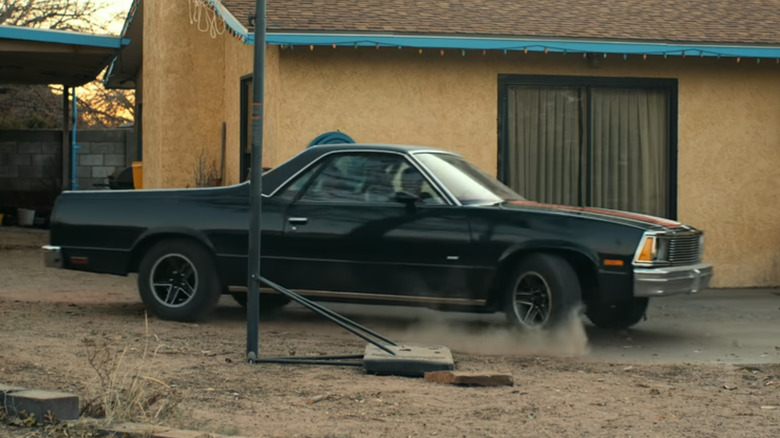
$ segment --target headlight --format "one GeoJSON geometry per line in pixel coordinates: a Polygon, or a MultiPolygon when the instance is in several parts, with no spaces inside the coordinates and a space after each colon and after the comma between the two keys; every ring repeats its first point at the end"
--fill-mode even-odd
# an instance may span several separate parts
{"type": "Polygon", "coordinates": [[[667,262],[669,258],[669,239],[662,236],[651,234],[645,234],[642,238],[636,252],[634,260],[635,263],[644,264],[652,264],[660,262],[667,262]]]}

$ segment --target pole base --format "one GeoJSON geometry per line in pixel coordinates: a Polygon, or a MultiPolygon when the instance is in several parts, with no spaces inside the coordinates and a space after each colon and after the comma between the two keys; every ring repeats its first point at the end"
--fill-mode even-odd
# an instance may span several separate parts
{"type": "Polygon", "coordinates": [[[364,371],[368,374],[403,376],[408,377],[424,377],[425,372],[454,370],[454,362],[450,350],[445,346],[405,343],[394,346],[384,345],[397,354],[392,355],[372,344],[367,344],[363,359],[364,371]]]}

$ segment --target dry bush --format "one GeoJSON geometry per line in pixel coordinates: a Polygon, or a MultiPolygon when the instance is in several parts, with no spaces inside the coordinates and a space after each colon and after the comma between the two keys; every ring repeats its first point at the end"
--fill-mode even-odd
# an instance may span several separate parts
{"type": "Polygon", "coordinates": [[[87,350],[87,361],[97,375],[96,384],[88,385],[85,405],[82,409],[82,415],[95,418],[102,418],[109,422],[135,422],[158,423],[168,418],[173,414],[181,399],[177,391],[161,380],[151,376],[154,360],[160,346],[158,337],[149,334],[148,320],[145,320],[144,345],[139,358],[131,357],[131,349],[127,346],[117,352],[115,345],[105,339],[86,338],[82,340],[87,350]],[[150,344],[153,339],[157,344],[153,350],[150,344]]]}

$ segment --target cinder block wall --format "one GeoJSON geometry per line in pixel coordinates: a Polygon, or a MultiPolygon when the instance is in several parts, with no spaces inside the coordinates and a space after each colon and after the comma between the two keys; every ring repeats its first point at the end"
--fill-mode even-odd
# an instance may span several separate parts
{"type": "MultiPolygon", "coordinates": [[[[57,130],[0,130],[0,192],[30,192],[51,191],[61,189],[62,157],[62,132],[57,130]]],[[[93,189],[105,187],[109,175],[131,164],[135,149],[135,137],[132,128],[99,130],[85,130],[77,132],[76,176],[79,189],[93,189]]]]}

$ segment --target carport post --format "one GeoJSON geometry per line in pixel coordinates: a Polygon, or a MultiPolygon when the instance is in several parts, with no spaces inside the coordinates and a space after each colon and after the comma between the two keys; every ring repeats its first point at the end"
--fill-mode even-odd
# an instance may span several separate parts
{"type": "Polygon", "coordinates": [[[63,104],[62,137],[61,161],[62,165],[61,173],[62,179],[62,190],[70,190],[70,185],[69,175],[70,173],[70,155],[69,130],[69,125],[70,121],[69,116],[69,88],[63,83],[63,104]]]}
{"type": "Polygon", "coordinates": [[[259,289],[261,274],[260,265],[261,261],[262,193],[263,112],[264,76],[266,37],[266,13],[265,0],[256,0],[254,43],[253,97],[252,106],[252,135],[250,185],[251,213],[249,233],[247,317],[247,341],[246,358],[248,362],[255,362],[258,357],[259,301],[259,289]]]}

